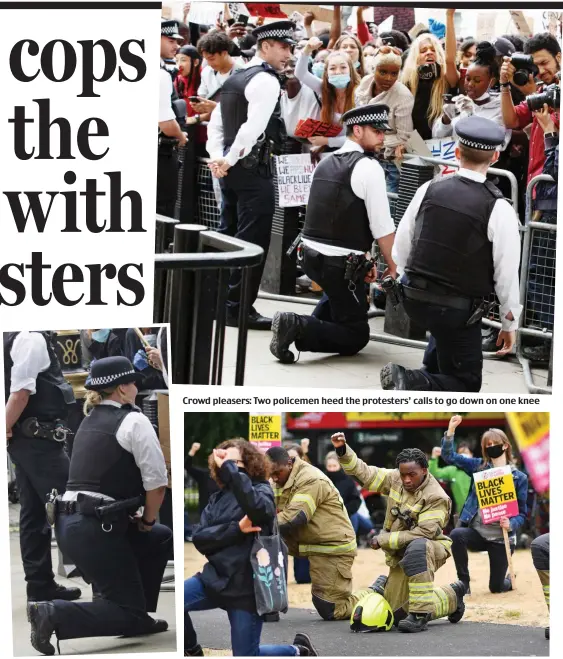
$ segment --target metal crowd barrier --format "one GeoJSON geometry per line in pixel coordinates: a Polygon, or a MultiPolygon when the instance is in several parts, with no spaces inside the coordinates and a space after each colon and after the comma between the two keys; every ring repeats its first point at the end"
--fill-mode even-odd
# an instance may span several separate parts
{"type": "MultiPolygon", "coordinates": [[[[249,269],[260,264],[265,255],[262,248],[244,241],[208,230],[206,226],[190,224],[175,224],[174,229],[173,253],[155,254],[156,273],[160,270],[172,271],[166,282],[166,293],[162,321],[171,323],[172,380],[177,384],[207,384],[220,385],[222,381],[226,316],[227,281],[230,269],[242,269],[242,274],[235,375],[235,385],[243,385],[247,342],[249,302],[249,269]],[[216,306],[208,303],[216,298],[216,306]]],[[[157,216],[157,226],[167,220],[157,216]]]]}

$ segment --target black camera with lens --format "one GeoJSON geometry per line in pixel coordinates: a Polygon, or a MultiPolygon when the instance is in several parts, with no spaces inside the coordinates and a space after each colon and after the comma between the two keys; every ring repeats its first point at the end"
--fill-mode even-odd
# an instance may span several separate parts
{"type": "Polygon", "coordinates": [[[529,80],[529,76],[531,75],[535,77],[539,71],[538,67],[534,64],[532,56],[521,53],[514,53],[511,57],[511,63],[516,69],[516,70],[513,76],[514,85],[523,86],[527,84],[529,80]]]}
{"type": "Polygon", "coordinates": [[[531,94],[525,98],[530,111],[537,111],[542,109],[544,104],[546,104],[550,107],[555,109],[560,107],[560,87],[556,84],[551,84],[545,88],[542,92],[531,94]]]}

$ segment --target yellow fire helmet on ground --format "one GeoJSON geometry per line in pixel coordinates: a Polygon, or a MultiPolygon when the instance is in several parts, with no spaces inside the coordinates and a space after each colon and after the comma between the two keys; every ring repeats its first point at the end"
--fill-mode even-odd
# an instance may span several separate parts
{"type": "Polygon", "coordinates": [[[379,593],[373,592],[363,598],[357,603],[352,612],[350,622],[351,631],[364,633],[388,631],[392,628],[394,619],[393,612],[388,602],[379,593]]]}

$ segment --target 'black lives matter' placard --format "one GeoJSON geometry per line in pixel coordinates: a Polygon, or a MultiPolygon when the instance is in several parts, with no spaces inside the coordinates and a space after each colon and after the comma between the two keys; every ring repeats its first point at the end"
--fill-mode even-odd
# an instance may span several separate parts
{"type": "Polygon", "coordinates": [[[4,330],[34,326],[71,326],[79,309],[82,326],[131,324],[132,308],[134,317],[149,319],[152,314],[152,286],[154,266],[154,242],[160,18],[159,3],[0,2],[0,79],[3,83],[0,104],[0,236],[0,308],[4,330]]]}

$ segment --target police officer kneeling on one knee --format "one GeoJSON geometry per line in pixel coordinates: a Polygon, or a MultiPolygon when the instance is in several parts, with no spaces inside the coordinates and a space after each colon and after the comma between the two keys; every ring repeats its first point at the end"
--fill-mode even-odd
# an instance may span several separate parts
{"type": "Polygon", "coordinates": [[[273,319],[270,351],[281,363],[291,364],[296,360],[289,348],[293,342],[298,351],[305,351],[354,355],[364,348],[369,341],[368,304],[365,282],[375,281],[377,270],[369,255],[373,241],[377,241],[388,268],[384,275],[395,275],[395,264],[391,254],[395,229],[388,205],[384,172],[379,163],[364,152],[372,152],[382,146],[385,132],[391,130],[388,124],[389,107],[385,105],[370,105],[350,110],[341,118],[347,129],[347,140],[341,149],[323,159],[317,167],[313,176],[303,233],[303,243],[300,249],[305,273],[323,289],[324,295],[310,317],[287,312],[276,312],[273,319]]]}
{"type": "Polygon", "coordinates": [[[177,195],[178,177],[178,147],[184,146],[188,140],[181,127],[185,125],[186,111],[186,102],[178,97],[173,84],[173,72],[166,67],[165,61],[174,58],[183,39],[179,33],[179,23],[174,20],[161,20],[161,49],[159,99],[159,115],[158,119],[159,135],[157,181],[157,213],[169,217],[174,217],[174,212],[177,195]]]}
{"type": "Polygon", "coordinates": [[[83,421],[75,437],[66,492],[47,504],[47,512],[55,528],[58,545],[76,566],[86,581],[91,582],[98,596],[90,602],[69,602],[60,600],[28,603],[28,615],[31,625],[31,643],[36,650],[47,655],[55,654],[50,639],[54,632],[58,640],[87,637],[144,635],[164,631],[169,627],[166,621],[153,619],[148,613],[156,610],[163,575],[172,544],[172,533],[169,528],[155,523],[168,481],[165,463],[158,439],[150,421],[134,404],[141,376],[126,357],[107,357],[94,362],[85,386],[89,390],[84,409],[93,408],[83,421]],[[137,512],[144,501],[142,516],[137,512]]]}
{"type": "Polygon", "coordinates": [[[63,493],[68,479],[69,461],[65,446],[67,416],[75,402],[72,386],[65,380],[49,332],[4,332],[4,354],[7,451],[16,468],[16,482],[20,497],[20,545],[29,601],[59,599],[74,600],[82,596],[79,588],[64,588],[54,581],[51,551],[51,532],[46,522],[45,497],[53,488],[63,493]]]}
{"type": "MultiPolygon", "coordinates": [[[[249,270],[249,299],[250,309],[248,324],[249,329],[266,330],[271,329],[271,319],[262,316],[252,307],[257,297],[268,250],[275,207],[275,195],[273,179],[273,153],[279,152],[285,132],[279,104],[280,84],[277,73],[282,71],[291,57],[291,46],[296,45],[292,37],[295,24],[290,21],[277,21],[256,28],[253,32],[258,41],[258,51],[246,67],[230,76],[221,89],[220,103],[213,112],[209,123],[207,148],[211,158],[209,166],[214,177],[219,178],[223,197],[220,232],[263,247],[265,261],[249,270]]],[[[237,327],[241,300],[241,270],[233,269],[230,276],[227,303],[227,325],[237,327]]]]}
{"type": "Polygon", "coordinates": [[[419,188],[399,224],[392,254],[399,271],[404,273],[401,286],[406,314],[418,325],[430,331],[431,337],[423,359],[423,369],[411,370],[390,362],[381,371],[382,389],[451,391],[480,391],[482,382],[481,318],[487,315],[491,307],[486,299],[495,291],[500,303],[500,318],[502,326],[497,342],[502,348],[496,353],[502,357],[513,349],[520,312],[518,271],[520,256],[519,222],[515,212],[499,190],[486,177],[488,168],[497,161],[499,154],[497,148],[503,143],[505,131],[491,120],[474,116],[459,121],[455,128],[459,139],[455,154],[461,165],[456,175],[431,181],[419,188]]]}

